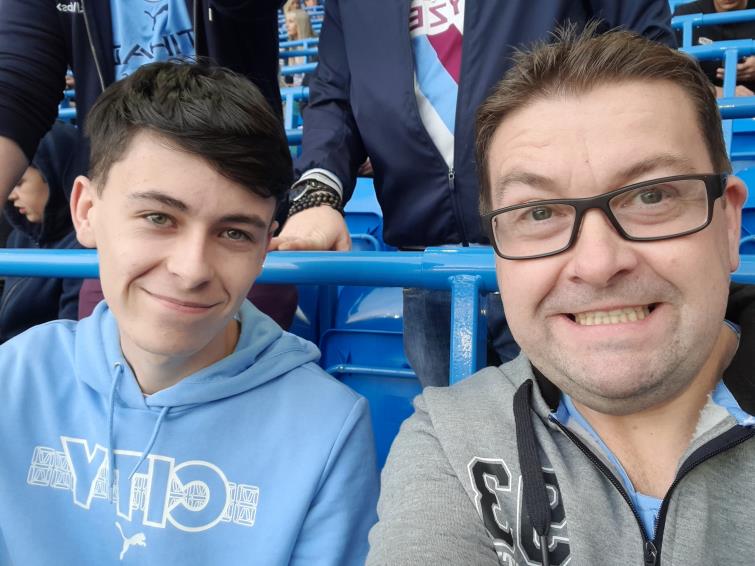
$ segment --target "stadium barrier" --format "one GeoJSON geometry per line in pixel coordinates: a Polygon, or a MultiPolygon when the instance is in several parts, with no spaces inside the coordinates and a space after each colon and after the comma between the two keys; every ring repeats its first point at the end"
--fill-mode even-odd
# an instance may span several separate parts
{"type": "MultiPolygon", "coordinates": [[[[417,287],[435,289],[450,289],[452,293],[451,371],[450,382],[457,382],[477,370],[485,360],[480,354],[480,345],[484,343],[486,329],[478,320],[480,294],[497,290],[492,248],[486,247],[442,247],[428,249],[424,252],[275,252],[268,254],[258,283],[309,285],[343,285],[397,287],[417,287]]],[[[1,249],[0,254],[0,276],[60,277],[67,278],[93,278],[98,276],[98,264],[96,250],[1,249]]],[[[734,280],[755,285],[755,256],[743,256],[740,267],[734,275],[734,280]]]]}

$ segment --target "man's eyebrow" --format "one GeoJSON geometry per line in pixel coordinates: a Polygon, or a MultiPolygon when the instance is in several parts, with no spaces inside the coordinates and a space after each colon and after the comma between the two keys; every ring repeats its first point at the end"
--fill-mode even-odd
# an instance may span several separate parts
{"type": "Polygon", "coordinates": [[[138,201],[141,200],[149,200],[156,201],[169,207],[174,208],[182,212],[186,212],[190,209],[185,203],[175,198],[158,191],[145,191],[141,192],[136,192],[129,195],[129,199],[138,201]]]}
{"type": "MultiPolygon", "coordinates": [[[[624,186],[651,172],[661,169],[671,170],[670,175],[691,173],[695,172],[693,162],[683,155],[669,153],[654,156],[631,164],[618,172],[615,177],[615,181],[611,187],[605,187],[606,191],[624,186]]],[[[509,186],[515,184],[521,184],[554,192],[558,189],[557,184],[553,179],[533,172],[515,170],[497,179],[493,188],[493,197],[500,202],[509,186]]]]}
{"type": "Polygon", "coordinates": [[[556,191],[556,184],[554,180],[539,174],[531,172],[515,170],[504,175],[496,180],[493,190],[493,197],[499,202],[502,200],[507,188],[511,185],[516,184],[520,184],[552,191],[556,191]]]}
{"type": "Polygon", "coordinates": [[[619,188],[630,183],[642,181],[641,177],[658,170],[665,169],[669,173],[662,176],[681,174],[694,173],[695,169],[692,161],[683,155],[669,153],[667,154],[662,154],[633,163],[618,172],[612,187],[606,187],[606,191],[619,188]]]}

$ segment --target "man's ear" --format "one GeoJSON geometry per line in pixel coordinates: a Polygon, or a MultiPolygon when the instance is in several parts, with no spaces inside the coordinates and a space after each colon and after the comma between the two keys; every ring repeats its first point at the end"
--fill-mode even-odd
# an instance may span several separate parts
{"type": "Polygon", "coordinates": [[[85,176],[78,176],[74,181],[70,202],[71,215],[78,241],[85,247],[90,248],[96,248],[96,241],[95,232],[93,228],[94,214],[94,204],[97,199],[96,190],[91,180],[85,176]]]}
{"type": "Polygon", "coordinates": [[[724,205],[723,211],[725,216],[726,222],[728,241],[728,247],[731,271],[733,272],[739,267],[739,250],[741,234],[742,210],[747,197],[748,190],[742,179],[732,175],[728,177],[727,184],[723,197],[724,205]]]}

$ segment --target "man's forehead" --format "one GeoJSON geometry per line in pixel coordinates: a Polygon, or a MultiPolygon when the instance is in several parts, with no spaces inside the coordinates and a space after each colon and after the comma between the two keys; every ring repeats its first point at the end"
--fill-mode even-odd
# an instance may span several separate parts
{"type": "Polygon", "coordinates": [[[567,182],[581,176],[591,176],[602,184],[631,183],[640,176],[658,171],[658,176],[696,172],[710,172],[710,159],[693,106],[687,95],[673,84],[662,81],[636,81],[620,85],[603,85],[580,95],[567,95],[541,98],[504,117],[493,135],[489,153],[488,175],[494,198],[499,191],[514,181],[545,188],[554,181],[567,182]]]}

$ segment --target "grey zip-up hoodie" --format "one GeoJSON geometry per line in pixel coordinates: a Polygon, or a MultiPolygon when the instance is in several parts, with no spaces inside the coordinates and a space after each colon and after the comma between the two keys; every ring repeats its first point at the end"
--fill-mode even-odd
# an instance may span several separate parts
{"type": "Polygon", "coordinates": [[[755,427],[740,425],[726,410],[713,411],[715,424],[693,440],[681,460],[675,480],[660,509],[654,540],[649,541],[615,471],[588,441],[562,426],[550,415],[558,403],[559,391],[540,374],[536,376],[527,358],[523,355],[499,368],[487,368],[451,388],[429,388],[415,400],[416,414],[403,424],[383,471],[378,523],[371,532],[368,565],[521,565],[530,564],[567,565],[754,565],[755,556],[755,427]],[[547,554],[541,553],[542,542],[547,540],[547,554]]]}

